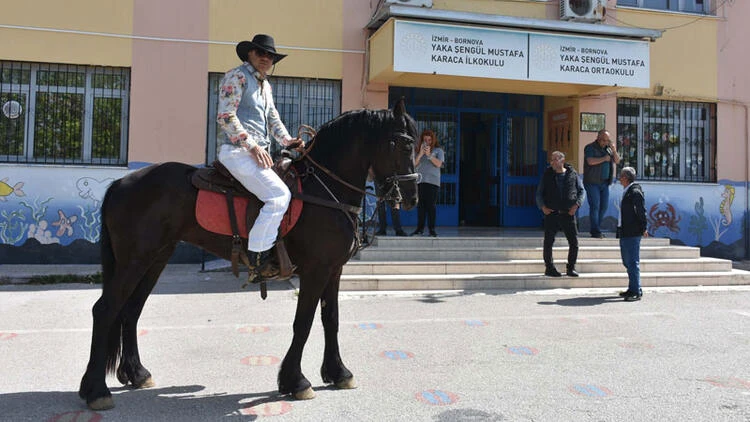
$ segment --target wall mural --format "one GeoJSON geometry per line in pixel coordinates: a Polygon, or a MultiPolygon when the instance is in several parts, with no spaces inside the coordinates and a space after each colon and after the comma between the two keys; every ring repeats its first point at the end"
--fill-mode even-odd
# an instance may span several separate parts
{"type": "MultiPolygon", "coordinates": [[[[0,263],[14,264],[53,263],[68,264],[99,263],[99,234],[101,226],[100,206],[107,188],[112,182],[130,171],[126,169],[0,166],[0,263]]],[[[745,206],[747,202],[745,183],[723,180],[716,184],[661,184],[654,182],[641,182],[645,193],[650,236],[671,238],[673,244],[701,247],[701,255],[737,260],[745,258],[745,206]]],[[[622,190],[621,185],[612,185],[610,195],[611,205],[603,222],[604,229],[614,232],[622,190]]],[[[580,232],[588,232],[588,206],[585,202],[579,213],[580,232]]],[[[195,251],[183,252],[182,262],[201,257],[195,251]]]]}
{"type": "MultiPolygon", "coordinates": [[[[663,184],[639,181],[645,193],[649,235],[662,238],[670,238],[672,244],[701,247],[701,255],[737,260],[745,258],[745,217],[746,192],[744,183],[723,180],[716,184],[663,184]]],[[[618,183],[610,188],[611,205],[603,223],[604,229],[614,231],[619,213],[619,204],[623,189],[618,183]]],[[[589,230],[589,206],[585,202],[579,213],[580,223],[579,230],[584,233],[589,230]]]]}
{"type": "Polygon", "coordinates": [[[102,169],[47,167],[28,168],[0,167],[0,262],[7,263],[98,263],[98,246],[101,224],[100,205],[108,186],[116,179],[125,175],[129,171],[125,169],[102,169]]]}

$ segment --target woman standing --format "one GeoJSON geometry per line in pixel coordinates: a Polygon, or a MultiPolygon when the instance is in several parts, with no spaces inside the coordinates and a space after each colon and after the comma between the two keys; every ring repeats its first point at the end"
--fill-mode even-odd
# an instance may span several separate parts
{"type": "Polygon", "coordinates": [[[421,176],[421,180],[418,186],[418,221],[416,230],[411,235],[422,235],[426,220],[430,236],[436,237],[435,227],[436,221],[436,207],[440,183],[440,170],[444,161],[444,150],[440,148],[434,131],[427,129],[422,132],[417,147],[417,153],[414,163],[417,171],[421,176]]]}

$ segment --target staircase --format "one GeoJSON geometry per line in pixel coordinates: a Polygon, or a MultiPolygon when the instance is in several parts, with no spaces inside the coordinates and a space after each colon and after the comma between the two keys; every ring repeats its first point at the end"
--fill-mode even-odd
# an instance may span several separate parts
{"type": "MultiPolygon", "coordinates": [[[[581,277],[545,277],[542,255],[543,234],[540,230],[511,232],[469,230],[463,233],[455,229],[446,235],[440,229],[441,237],[377,237],[368,248],[362,250],[345,265],[341,279],[341,290],[357,291],[362,290],[530,289],[600,287],[626,288],[628,284],[627,273],[621,262],[618,239],[593,239],[582,233],[579,237],[579,253],[576,268],[581,277]]],[[[643,287],[750,284],[750,272],[733,269],[731,260],[701,257],[698,247],[671,246],[667,238],[643,238],[641,245],[641,281],[643,287]]],[[[559,233],[553,249],[553,258],[558,269],[564,273],[567,254],[567,240],[559,233]]]]}

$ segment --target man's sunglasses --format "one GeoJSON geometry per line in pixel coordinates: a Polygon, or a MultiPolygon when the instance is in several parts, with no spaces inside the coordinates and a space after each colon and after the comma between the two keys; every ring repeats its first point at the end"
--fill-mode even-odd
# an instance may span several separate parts
{"type": "Polygon", "coordinates": [[[271,59],[275,58],[274,57],[273,53],[264,50],[258,49],[256,49],[254,50],[256,55],[261,58],[265,57],[271,59]]]}

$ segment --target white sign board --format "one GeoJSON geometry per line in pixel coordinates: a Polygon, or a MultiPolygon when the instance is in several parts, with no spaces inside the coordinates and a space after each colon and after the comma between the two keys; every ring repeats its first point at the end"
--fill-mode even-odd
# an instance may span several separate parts
{"type": "Polygon", "coordinates": [[[536,81],[634,87],[649,88],[649,46],[647,41],[634,41],[503,30],[499,29],[402,21],[396,21],[394,31],[394,71],[404,72],[536,81]]]}
{"type": "Polygon", "coordinates": [[[586,84],[646,88],[650,87],[649,76],[649,46],[647,41],[631,41],[573,36],[532,33],[530,37],[529,68],[529,80],[586,84]]]}

